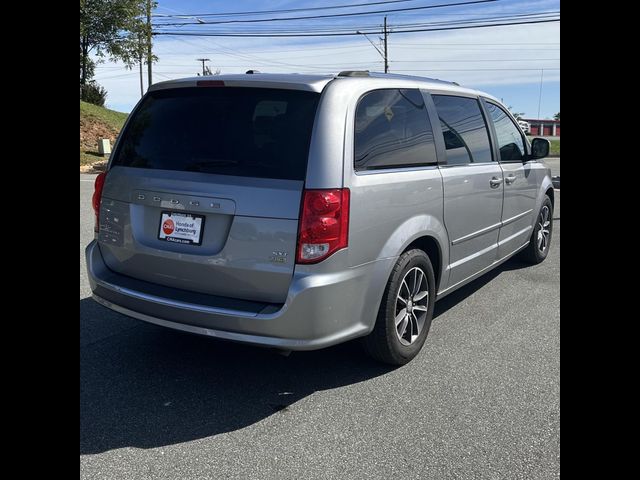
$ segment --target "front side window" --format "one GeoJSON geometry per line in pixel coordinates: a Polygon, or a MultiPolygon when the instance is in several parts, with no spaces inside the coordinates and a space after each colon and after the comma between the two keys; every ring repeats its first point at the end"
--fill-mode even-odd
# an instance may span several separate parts
{"type": "Polygon", "coordinates": [[[495,104],[490,102],[486,102],[486,106],[495,128],[500,156],[500,161],[523,161],[525,153],[524,144],[520,127],[516,126],[508,115],[502,108],[495,104]]]}
{"type": "Polygon", "coordinates": [[[423,97],[419,90],[409,89],[386,89],[369,92],[362,97],[356,109],[355,124],[355,137],[354,166],[356,171],[429,165],[437,163],[436,153],[433,134],[423,97]]]}
{"type": "Polygon", "coordinates": [[[472,163],[492,162],[491,148],[486,124],[477,99],[446,95],[432,95],[440,121],[445,144],[447,165],[462,165],[472,163]]]}

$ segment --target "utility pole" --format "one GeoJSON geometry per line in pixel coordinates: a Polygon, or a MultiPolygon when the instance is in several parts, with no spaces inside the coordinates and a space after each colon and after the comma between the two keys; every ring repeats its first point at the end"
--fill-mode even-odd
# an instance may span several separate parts
{"type": "Polygon", "coordinates": [[[541,73],[540,86],[539,95],[538,114],[537,118],[540,119],[540,115],[541,101],[542,93],[543,79],[544,69],[541,69],[541,73]]]}
{"type": "Polygon", "coordinates": [[[144,94],[143,75],[143,62],[142,51],[140,54],[139,60],[140,80],[140,88],[141,98],[144,94]]]}
{"type": "Polygon", "coordinates": [[[139,37],[138,53],[139,59],[139,64],[140,84],[140,88],[141,98],[144,94],[143,75],[143,40],[141,34],[139,37]]]}
{"type": "Polygon", "coordinates": [[[151,4],[152,0],[147,0],[146,8],[147,10],[147,54],[148,76],[148,89],[152,84],[152,37],[151,14],[151,4]]]}
{"type": "Polygon", "coordinates": [[[210,59],[206,58],[200,58],[195,60],[202,62],[202,75],[205,76],[205,61],[210,61],[210,59]]]}
{"type": "Polygon", "coordinates": [[[385,16],[384,19],[384,63],[385,73],[388,73],[388,50],[387,39],[388,35],[387,28],[387,16],[385,16]]]}

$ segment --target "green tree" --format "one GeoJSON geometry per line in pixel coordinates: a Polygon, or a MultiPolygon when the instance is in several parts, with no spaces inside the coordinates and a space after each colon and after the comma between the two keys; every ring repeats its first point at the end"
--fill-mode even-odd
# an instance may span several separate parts
{"type": "Polygon", "coordinates": [[[104,106],[107,94],[107,91],[101,86],[94,81],[89,81],[87,84],[79,86],[81,91],[80,96],[81,100],[96,105],[100,106],[104,106]]]}
{"type": "Polygon", "coordinates": [[[554,120],[556,120],[560,121],[560,111],[558,112],[554,115],[554,120]]]}
{"type": "MultiPolygon", "coordinates": [[[[120,59],[129,69],[139,62],[147,48],[147,39],[151,38],[146,19],[146,12],[147,4],[150,0],[80,0],[80,84],[85,85],[93,76],[95,65],[95,61],[89,57],[92,53],[101,59],[105,57],[115,61],[120,59]]],[[[150,7],[155,7],[157,3],[153,0],[150,7]]]]}

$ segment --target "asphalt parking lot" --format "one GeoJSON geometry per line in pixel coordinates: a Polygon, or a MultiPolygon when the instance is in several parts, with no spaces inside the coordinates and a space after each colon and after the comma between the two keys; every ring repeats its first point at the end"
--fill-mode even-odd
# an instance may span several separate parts
{"type": "Polygon", "coordinates": [[[294,352],[287,358],[262,349],[226,343],[168,330],[122,316],[91,301],[83,250],[93,236],[93,214],[90,204],[94,175],[80,175],[80,385],[80,471],[82,479],[253,479],[420,478],[443,479],[558,479],[560,467],[559,368],[560,329],[559,300],[560,220],[560,193],[557,189],[552,246],[547,260],[534,268],[513,260],[438,302],[429,338],[421,354],[411,364],[395,369],[372,363],[353,342],[316,352],[294,352]]]}
{"type": "Polygon", "coordinates": [[[559,176],[560,174],[560,157],[554,157],[550,158],[545,158],[544,161],[549,167],[551,170],[551,175],[554,176],[559,176]]]}

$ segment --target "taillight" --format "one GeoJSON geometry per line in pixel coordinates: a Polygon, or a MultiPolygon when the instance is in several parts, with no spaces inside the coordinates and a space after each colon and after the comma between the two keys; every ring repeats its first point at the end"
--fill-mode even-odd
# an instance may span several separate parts
{"type": "Polygon", "coordinates": [[[92,199],[92,204],[95,214],[95,222],[94,231],[97,232],[99,231],[99,219],[100,205],[103,188],[106,177],[106,172],[102,172],[96,177],[94,187],[94,191],[92,199]]]}
{"type": "Polygon", "coordinates": [[[302,208],[299,229],[296,263],[308,264],[320,262],[338,250],[348,246],[349,205],[350,197],[350,189],[304,190],[303,195],[302,208]]]}
{"type": "Polygon", "coordinates": [[[220,80],[201,80],[196,82],[196,86],[199,87],[212,87],[225,86],[224,81],[220,80]]]}

